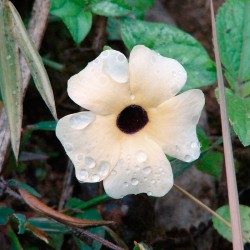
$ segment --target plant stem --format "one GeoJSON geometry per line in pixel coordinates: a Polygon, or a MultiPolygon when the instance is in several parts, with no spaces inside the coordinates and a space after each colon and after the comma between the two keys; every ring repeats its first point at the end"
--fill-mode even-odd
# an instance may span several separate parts
{"type": "Polygon", "coordinates": [[[212,25],[213,41],[216,63],[217,74],[219,94],[221,116],[222,132],[224,145],[225,163],[227,179],[227,183],[229,203],[231,221],[232,225],[232,234],[233,250],[243,250],[242,232],[240,219],[239,206],[238,193],[236,180],[234,163],[230,133],[229,125],[226,106],[225,94],[223,77],[222,73],[221,64],[218,45],[217,34],[215,22],[214,10],[213,6],[213,2],[214,1],[210,0],[211,17],[212,25]]]}

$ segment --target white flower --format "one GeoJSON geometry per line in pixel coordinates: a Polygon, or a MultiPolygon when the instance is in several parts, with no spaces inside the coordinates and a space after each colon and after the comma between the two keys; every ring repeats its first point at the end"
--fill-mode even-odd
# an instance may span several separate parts
{"type": "Polygon", "coordinates": [[[69,79],[68,86],[68,93],[71,99],[79,105],[89,110],[66,116],[59,120],[56,130],[56,134],[74,165],[77,179],[81,182],[98,182],[104,179],[104,188],[108,195],[114,198],[120,198],[128,194],[146,193],[158,197],[165,195],[171,188],[173,184],[173,176],[170,164],[165,155],[166,154],[184,161],[189,162],[198,158],[200,154],[200,147],[196,133],[196,128],[204,103],[204,96],[202,91],[196,89],[187,91],[175,96],[185,84],[187,76],[186,72],[180,63],[173,59],[163,57],[142,45],[134,46],[128,62],[123,54],[115,50],[107,50],[103,52],[82,71],[69,79]]]}

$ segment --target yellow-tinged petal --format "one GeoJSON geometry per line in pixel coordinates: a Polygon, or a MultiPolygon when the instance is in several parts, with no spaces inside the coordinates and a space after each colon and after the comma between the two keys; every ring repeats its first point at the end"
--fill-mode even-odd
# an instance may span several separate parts
{"type": "Polygon", "coordinates": [[[129,70],[130,86],[132,94],[135,96],[135,103],[144,107],[156,107],[160,104],[177,94],[185,84],[187,78],[187,74],[185,70],[181,64],[176,60],[164,57],[142,45],[137,45],[132,49],[129,60],[129,70]]]}
{"type": "Polygon", "coordinates": [[[165,195],[171,188],[173,184],[173,176],[170,164],[162,150],[157,144],[146,137],[144,133],[139,133],[137,134],[123,137],[121,143],[121,152],[119,160],[110,174],[104,181],[104,189],[108,195],[114,198],[120,198],[126,195],[131,194],[146,193],[150,195],[159,197],[165,195]]]}
{"type": "Polygon", "coordinates": [[[197,138],[196,127],[199,119],[205,102],[204,95],[201,90],[195,89],[185,92],[168,100],[155,109],[150,109],[149,114],[150,124],[145,129],[147,134],[162,147],[166,154],[184,161],[190,162],[198,158],[200,154],[200,146],[197,138]]]}
{"type": "Polygon", "coordinates": [[[99,116],[88,111],[78,113],[66,116],[59,120],[56,129],[56,134],[74,165],[77,179],[81,182],[97,182],[103,180],[112,170],[119,157],[120,149],[120,131],[115,126],[115,115],[103,116],[99,116]]]}
{"type": "Polygon", "coordinates": [[[120,52],[113,50],[106,50],[99,55],[96,59],[88,64],[86,68],[85,68],[77,74],[71,77],[68,82],[68,95],[77,104],[95,113],[105,115],[118,112],[129,103],[130,92],[128,83],[128,62],[125,56],[120,52]]]}

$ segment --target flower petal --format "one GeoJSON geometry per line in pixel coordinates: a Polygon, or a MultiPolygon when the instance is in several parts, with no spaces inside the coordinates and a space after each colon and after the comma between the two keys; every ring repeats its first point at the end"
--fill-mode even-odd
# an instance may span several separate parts
{"type": "Polygon", "coordinates": [[[128,82],[128,62],[125,56],[120,52],[113,50],[106,50],[99,55],[95,60],[91,62],[80,72],[69,79],[68,84],[68,94],[74,102],[83,107],[96,113],[105,115],[120,111],[122,107],[126,106],[129,101],[130,92],[128,82]]]}
{"type": "Polygon", "coordinates": [[[66,116],[59,120],[56,129],[56,134],[74,165],[77,179],[81,182],[97,182],[103,180],[111,171],[118,159],[120,150],[119,132],[115,126],[115,116],[112,115],[108,116],[95,116],[92,112],[86,111],[66,116]]]}
{"type": "Polygon", "coordinates": [[[176,60],[164,57],[142,45],[136,45],[131,52],[129,60],[130,84],[131,90],[133,94],[136,98],[135,101],[139,104],[146,106],[155,107],[167,100],[171,97],[176,95],[181,89],[184,85],[187,78],[187,74],[185,70],[181,64],[176,60]]]}
{"type": "Polygon", "coordinates": [[[198,158],[200,154],[200,145],[197,138],[196,131],[196,127],[205,102],[204,95],[201,90],[196,89],[192,90],[189,90],[161,104],[158,108],[149,110],[150,124],[145,129],[152,139],[162,146],[163,149],[166,154],[184,161],[186,162],[190,162],[198,158]]]}
{"type": "Polygon", "coordinates": [[[114,198],[120,198],[126,195],[131,194],[146,193],[150,195],[159,197],[165,195],[170,190],[173,185],[173,176],[171,167],[161,148],[155,143],[145,137],[141,132],[132,136],[126,136],[123,140],[121,148],[121,153],[119,160],[110,174],[104,181],[104,189],[108,195],[114,198]]]}

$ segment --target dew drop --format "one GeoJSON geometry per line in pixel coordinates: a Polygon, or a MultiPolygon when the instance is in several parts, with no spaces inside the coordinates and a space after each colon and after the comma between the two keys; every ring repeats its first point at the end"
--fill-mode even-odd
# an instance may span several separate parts
{"type": "Polygon", "coordinates": [[[77,129],[82,129],[86,127],[92,122],[95,120],[95,115],[93,113],[89,112],[83,112],[85,113],[75,114],[77,115],[72,115],[70,119],[70,124],[72,128],[77,129]]]}
{"type": "Polygon", "coordinates": [[[79,174],[79,178],[82,180],[84,180],[88,178],[88,173],[85,169],[81,169],[83,170],[80,170],[79,174]]]}
{"type": "Polygon", "coordinates": [[[13,95],[16,95],[16,91],[14,89],[12,92],[13,95]]]}
{"type": "Polygon", "coordinates": [[[106,50],[102,52],[101,55],[104,59],[105,58],[109,56],[109,50],[106,50]]]}
{"type": "Polygon", "coordinates": [[[131,184],[134,186],[138,185],[139,182],[138,179],[134,178],[131,179],[131,184]]]}
{"type": "Polygon", "coordinates": [[[6,59],[9,60],[11,59],[11,55],[7,55],[6,59]]]}
{"type": "Polygon", "coordinates": [[[128,167],[126,170],[127,175],[129,172],[130,174],[130,169],[128,167]]]}
{"type": "Polygon", "coordinates": [[[100,179],[99,175],[98,174],[94,174],[92,177],[92,181],[94,182],[98,182],[100,179]]]}
{"type": "Polygon", "coordinates": [[[198,148],[199,148],[199,143],[197,142],[192,142],[191,144],[191,148],[195,149],[198,148]]]}
{"type": "Polygon", "coordinates": [[[143,168],[143,173],[146,174],[150,174],[152,170],[151,167],[148,166],[148,167],[143,168]]]}
{"type": "Polygon", "coordinates": [[[122,63],[126,61],[126,57],[122,54],[119,54],[117,57],[117,61],[122,63]]]}
{"type": "Polygon", "coordinates": [[[147,192],[148,197],[149,196],[152,196],[152,192],[148,191],[150,192],[147,192]]]}
{"type": "Polygon", "coordinates": [[[144,181],[147,181],[149,179],[146,177],[144,177],[144,181]]]}
{"type": "Polygon", "coordinates": [[[135,98],[135,95],[131,95],[130,98],[132,100],[136,99],[135,98]]]}
{"type": "Polygon", "coordinates": [[[185,155],[184,159],[187,163],[188,162],[192,161],[192,157],[189,155],[185,155]]]}
{"type": "Polygon", "coordinates": [[[82,154],[78,154],[77,153],[76,158],[78,161],[82,161],[84,157],[84,155],[82,154]]]}
{"type": "Polygon", "coordinates": [[[163,172],[163,168],[159,168],[160,171],[163,172]]]}
{"type": "Polygon", "coordinates": [[[124,182],[124,186],[127,187],[129,186],[128,182],[124,182]]]}
{"type": "Polygon", "coordinates": [[[66,143],[65,142],[64,147],[67,152],[71,152],[73,149],[73,148],[72,144],[68,143],[66,143]]]}
{"type": "Polygon", "coordinates": [[[141,163],[141,162],[145,162],[147,159],[147,155],[142,151],[140,151],[136,153],[136,157],[137,161],[141,163]]]}
{"type": "Polygon", "coordinates": [[[101,176],[102,175],[106,175],[108,173],[110,165],[108,164],[110,163],[103,161],[105,162],[101,162],[99,167],[100,171],[101,176]]]}
{"type": "Polygon", "coordinates": [[[153,179],[151,181],[152,184],[155,184],[156,181],[153,179]]]}
{"type": "Polygon", "coordinates": [[[111,173],[111,175],[115,176],[117,173],[117,171],[116,170],[112,170],[111,173]]]}
{"type": "Polygon", "coordinates": [[[96,163],[94,159],[90,157],[86,157],[85,160],[85,165],[89,168],[91,169],[95,167],[96,165],[96,163]]]}
{"type": "Polygon", "coordinates": [[[135,167],[136,172],[137,171],[141,170],[140,169],[140,168],[137,164],[135,167]]]}
{"type": "Polygon", "coordinates": [[[178,145],[176,145],[175,147],[177,154],[180,150],[180,149],[178,145]]]}
{"type": "Polygon", "coordinates": [[[172,71],[172,76],[175,77],[177,76],[177,72],[176,71],[172,71]]]}

